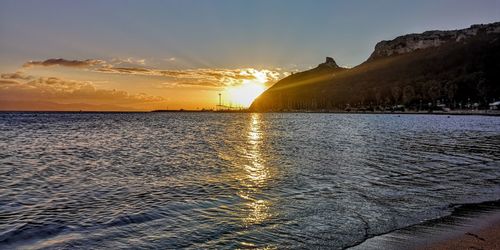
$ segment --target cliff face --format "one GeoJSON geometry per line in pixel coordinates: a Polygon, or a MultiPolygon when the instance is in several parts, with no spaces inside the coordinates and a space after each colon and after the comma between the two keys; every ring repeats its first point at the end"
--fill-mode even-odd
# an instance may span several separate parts
{"type": "Polygon", "coordinates": [[[473,25],[469,28],[465,29],[448,31],[429,31],[419,34],[411,34],[398,37],[396,39],[388,41],[382,41],[376,44],[375,49],[369,58],[368,61],[374,60],[378,58],[408,53],[418,50],[441,46],[441,45],[452,42],[464,42],[468,38],[482,34],[500,33],[500,22],[482,25],[473,25]]]}
{"type": "Polygon", "coordinates": [[[372,108],[403,104],[408,107],[416,108],[428,103],[435,105],[439,102],[457,108],[470,102],[477,102],[484,105],[500,98],[500,22],[486,25],[474,25],[467,29],[452,31],[430,31],[419,34],[413,34],[399,37],[391,41],[380,42],[371,56],[367,61],[351,69],[340,68],[332,58],[327,58],[326,62],[313,69],[291,75],[279,81],[255,100],[250,108],[255,111],[294,110],[343,109],[347,107],[372,108]]]}

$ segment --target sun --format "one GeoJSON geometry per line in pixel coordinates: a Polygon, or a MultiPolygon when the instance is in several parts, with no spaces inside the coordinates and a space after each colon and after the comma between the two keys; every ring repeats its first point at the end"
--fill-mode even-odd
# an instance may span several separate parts
{"type": "Polygon", "coordinates": [[[241,85],[237,86],[231,87],[226,90],[230,105],[233,106],[246,108],[250,106],[253,101],[261,94],[266,90],[265,86],[263,82],[252,80],[245,80],[241,85]]]}
{"type": "Polygon", "coordinates": [[[270,84],[278,79],[279,75],[272,71],[264,69],[260,70],[252,68],[248,68],[240,73],[240,75],[243,79],[239,80],[236,84],[232,84],[232,86],[228,86],[224,91],[224,97],[222,103],[224,106],[228,106],[234,108],[248,108],[256,98],[264,92],[270,84]]]}

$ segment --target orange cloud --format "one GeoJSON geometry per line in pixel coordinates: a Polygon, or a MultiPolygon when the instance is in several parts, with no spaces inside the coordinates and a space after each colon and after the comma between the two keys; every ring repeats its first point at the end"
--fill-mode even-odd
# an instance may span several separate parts
{"type": "Polygon", "coordinates": [[[0,79],[0,87],[1,89],[1,85],[14,85],[19,84],[19,82],[15,80],[7,79],[0,79]]]}
{"type": "Polygon", "coordinates": [[[93,72],[131,75],[154,76],[166,77],[172,79],[173,86],[189,86],[193,87],[198,86],[203,87],[220,88],[240,85],[245,80],[256,80],[262,83],[272,83],[287,75],[286,72],[282,72],[275,70],[258,70],[253,68],[231,69],[216,68],[212,69],[205,68],[199,69],[171,70],[146,68],[136,64],[145,64],[145,59],[136,59],[132,58],[122,59],[114,59],[109,63],[103,60],[94,59],[82,60],[69,60],[60,58],[58,59],[50,59],[43,61],[30,61],[24,64],[23,67],[44,66],[51,66],[56,65],[69,67],[90,68],[93,72]],[[136,65],[129,67],[117,66],[125,63],[136,65]]]}
{"type": "Polygon", "coordinates": [[[83,104],[79,106],[100,106],[105,105],[114,110],[149,110],[159,106],[166,104],[166,100],[161,97],[152,96],[144,94],[131,94],[125,91],[104,89],[98,89],[92,82],[82,81],[67,80],[55,77],[42,77],[31,81],[21,82],[9,79],[2,79],[0,82],[0,98],[2,101],[2,108],[5,109],[6,103],[18,103],[22,102],[27,103],[36,103],[41,102],[65,105],[83,104]]]}
{"type": "Polygon", "coordinates": [[[26,73],[21,72],[17,71],[19,72],[12,73],[8,73],[0,74],[0,78],[3,79],[15,79],[28,80],[33,78],[34,77],[24,74],[26,73]]]}
{"type": "Polygon", "coordinates": [[[259,70],[251,68],[237,69],[197,69],[175,70],[163,70],[138,67],[103,67],[93,70],[97,72],[120,74],[152,76],[159,76],[176,79],[172,82],[176,86],[180,86],[184,85],[189,86],[216,87],[236,86],[241,84],[243,80],[257,80],[260,82],[269,82],[269,83],[277,81],[283,74],[277,71],[265,70],[259,70]]]}

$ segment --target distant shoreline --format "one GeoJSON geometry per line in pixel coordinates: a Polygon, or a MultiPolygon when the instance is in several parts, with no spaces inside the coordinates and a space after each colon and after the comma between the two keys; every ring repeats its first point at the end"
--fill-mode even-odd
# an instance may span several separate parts
{"type": "Polygon", "coordinates": [[[2,110],[0,113],[310,113],[333,114],[362,114],[385,115],[439,115],[458,116],[456,115],[465,116],[469,115],[476,116],[500,116],[500,111],[481,110],[477,111],[457,111],[443,112],[439,111],[435,112],[428,112],[406,111],[408,112],[398,111],[393,112],[387,111],[324,111],[306,110],[284,111],[272,111],[258,112],[247,110],[222,110],[218,111],[210,110],[163,110],[141,111],[83,111],[45,111],[41,110],[39,111],[29,110],[31,111],[15,110],[10,111],[6,110],[2,110]]]}
{"type": "Polygon", "coordinates": [[[469,111],[471,110],[459,110],[446,112],[440,111],[429,112],[427,111],[393,111],[395,112],[387,111],[351,111],[329,110],[304,110],[282,111],[267,111],[257,112],[245,109],[243,110],[216,110],[218,111],[210,110],[154,110],[149,112],[159,113],[166,112],[166,113],[187,112],[199,112],[222,113],[321,113],[344,114],[386,114],[409,115],[471,115],[494,116],[500,116],[500,110],[497,111],[485,110],[469,111]]]}
{"type": "Polygon", "coordinates": [[[458,110],[446,112],[440,111],[435,111],[431,112],[425,111],[352,111],[330,110],[304,110],[282,111],[263,111],[257,112],[246,109],[242,110],[154,110],[149,112],[159,113],[166,112],[166,113],[173,112],[173,113],[180,112],[200,112],[223,113],[321,113],[344,114],[392,114],[417,115],[415,114],[424,115],[472,115],[495,116],[500,116],[500,110],[496,111],[488,110],[458,110]]]}

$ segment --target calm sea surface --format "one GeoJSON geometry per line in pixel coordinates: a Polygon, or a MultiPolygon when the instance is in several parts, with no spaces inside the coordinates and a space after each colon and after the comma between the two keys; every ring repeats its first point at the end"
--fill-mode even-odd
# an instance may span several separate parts
{"type": "Polygon", "coordinates": [[[371,236],[448,214],[451,210],[450,205],[500,199],[500,117],[462,116],[318,114],[123,113],[0,113],[0,248],[104,248],[237,248],[256,247],[299,248],[303,247],[344,248],[361,242],[371,236]]]}

